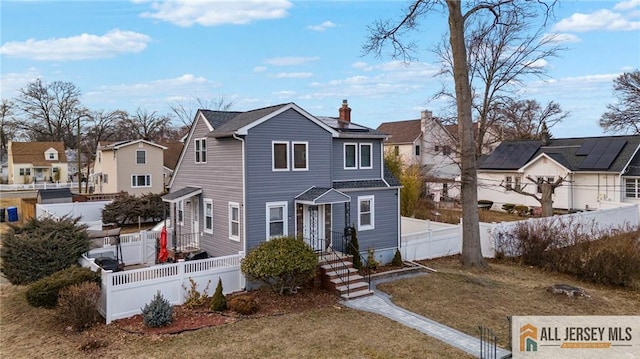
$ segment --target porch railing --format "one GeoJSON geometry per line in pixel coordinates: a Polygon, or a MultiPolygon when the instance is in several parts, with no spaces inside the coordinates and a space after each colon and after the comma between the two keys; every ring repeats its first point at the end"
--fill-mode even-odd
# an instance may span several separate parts
{"type": "Polygon", "coordinates": [[[175,253],[196,250],[200,249],[200,238],[199,233],[181,233],[179,232],[174,234],[172,228],[167,229],[168,238],[170,238],[170,242],[168,244],[168,249],[173,249],[175,253]]]}
{"type": "MultiPolygon", "coordinates": [[[[342,255],[355,252],[351,239],[353,229],[347,227],[344,232],[338,231],[331,231],[331,238],[323,238],[309,239],[305,238],[305,240],[331,268],[336,274],[342,285],[346,287],[347,298],[350,292],[350,280],[351,272],[348,270],[340,272],[340,268],[346,268],[346,264],[342,255]],[[337,259],[338,265],[334,265],[332,261],[337,259]]],[[[368,289],[371,289],[371,270],[366,258],[358,251],[362,265],[361,268],[357,268],[360,274],[364,277],[368,284],[368,289]]]]}

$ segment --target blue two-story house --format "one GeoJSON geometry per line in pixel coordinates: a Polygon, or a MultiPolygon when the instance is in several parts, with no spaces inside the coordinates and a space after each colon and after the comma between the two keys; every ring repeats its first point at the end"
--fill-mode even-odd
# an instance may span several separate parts
{"type": "Polygon", "coordinates": [[[170,193],[162,198],[170,203],[174,233],[179,239],[187,236],[211,257],[248,252],[261,243],[277,236],[298,235],[319,251],[333,245],[346,227],[356,228],[361,252],[374,248],[376,259],[382,263],[390,262],[400,242],[399,182],[384,169],[383,142],[387,135],[351,122],[351,111],[345,99],[337,117],[315,117],[293,103],[284,104],[242,112],[198,110],[170,184],[170,193]]]}

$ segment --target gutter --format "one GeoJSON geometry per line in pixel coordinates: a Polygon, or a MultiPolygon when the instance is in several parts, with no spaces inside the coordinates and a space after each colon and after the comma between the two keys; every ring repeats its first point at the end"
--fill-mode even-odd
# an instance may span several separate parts
{"type": "Polygon", "coordinates": [[[247,253],[247,249],[246,226],[246,183],[245,164],[246,166],[245,159],[245,142],[243,138],[239,137],[234,132],[233,138],[240,141],[242,145],[241,157],[242,169],[242,234],[241,238],[243,239],[243,250],[245,256],[247,253]]]}

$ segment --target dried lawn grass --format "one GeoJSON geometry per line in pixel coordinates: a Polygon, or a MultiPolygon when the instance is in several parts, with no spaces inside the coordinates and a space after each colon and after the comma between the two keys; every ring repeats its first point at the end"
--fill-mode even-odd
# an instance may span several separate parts
{"type": "Polygon", "coordinates": [[[425,276],[400,280],[378,285],[378,289],[385,291],[392,296],[392,300],[395,304],[462,331],[470,335],[479,336],[478,326],[482,325],[490,328],[498,336],[499,346],[508,349],[509,339],[509,316],[536,315],[640,315],[640,291],[626,290],[578,281],[570,276],[514,264],[493,262],[485,269],[465,269],[460,265],[458,256],[420,262],[438,271],[425,276]],[[552,285],[561,283],[583,288],[591,297],[579,297],[573,298],[548,292],[546,288],[552,285]]]}
{"type": "Polygon", "coordinates": [[[337,304],[319,308],[310,306],[303,311],[282,313],[253,318],[241,318],[235,322],[177,334],[139,334],[127,332],[112,324],[108,325],[101,324],[80,334],[66,330],[64,324],[56,323],[53,310],[29,307],[24,298],[25,287],[2,284],[0,288],[0,356],[6,358],[76,358],[99,357],[128,358],[361,358],[472,358],[465,353],[417,331],[380,316],[343,307],[337,304]]]}

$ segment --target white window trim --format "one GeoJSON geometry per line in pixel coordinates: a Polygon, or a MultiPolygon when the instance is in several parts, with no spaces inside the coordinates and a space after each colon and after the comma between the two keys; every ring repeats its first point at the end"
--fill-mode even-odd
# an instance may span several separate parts
{"type": "Polygon", "coordinates": [[[272,149],[271,153],[272,163],[272,171],[279,172],[285,171],[289,171],[290,167],[290,156],[289,152],[290,148],[289,143],[288,141],[272,141],[272,149]],[[286,148],[285,153],[287,157],[286,160],[286,168],[275,168],[275,145],[277,144],[282,144],[286,145],[286,148]]]}
{"type": "Polygon", "coordinates": [[[358,155],[358,144],[349,142],[350,143],[344,143],[343,146],[343,169],[346,170],[353,170],[358,169],[359,160],[358,155]],[[347,167],[347,154],[346,150],[347,146],[354,146],[354,166],[352,167],[347,167]]]}
{"type": "Polygon", "coordinates": [[[240,242],[240,208],[239,203],[235,202],[229,202],[228,207],[228,236],[230,240],[236,241],[240,242]],[[237,221],[238,225],[238,234],[236,235],[232,235],[232,224],[233,222],[232,217],[232,213],[234,208],[237,209],[238,217],[237,221]]]}
{"type": "Polygon", "coordinates": [[[371,230],[375,228],[375,207],[374,196],[359,196],[357,205],[358,223],[358,230],[360,231],[371,230]],[[366,225],[361,225],[361,214],[360,210],[361,206],[359,205],[364,201],[370,201],[370,213],[371,223],[366,225]]]}
{"type": "Polygon", "coordinates": [[[372,169],[373,167],[373,144],[371,143],[359,143],[358,147],[357,158],[358,159],[357,164],[358,165],[360,169],[372,169]],[[361,155],[362,151],[361,148],[366,146],[370,147],[369,148],[369,166],[363,166],[362,164],[362,160],[361,155]]]}
{"type": "Polygon", "coordinates": [[[135,152],[135,161],[136,165],[146,165],[147,163],[147,155],[146,150],[142,150],[138,149],[135,152]],[[138,160],[138,152],[143,152],[144,154],[144,161],[143,163],[139,163],[138,160]]]}
{"type": "Polygon", "coordinates": [[[194,163],[199,164],[206,164],[207,162],[206,160],[202,162],[202,153],[205,153],[205,157],[207,157],[206,154],[207,150],[206,145],[206,138],[198,138],[194,139],[194,163]],[[198,162],[196,159],[196,153],[200,154],[200,159],[198,162]],[[196,143],[199,143],[200,148],[198,151],[196,143]],[[205,145],[205,147],[203,151],[202,144],[203,142],[205,145]]]}
{"type": "Polygon", "coordinates": [[[308,171],[309,169],[309,145],[307,141],[292,141],[291,150],[291,166],[293,171],[308,171]],[[295,146],[297,145],[304,145],[305,147],[305,167],[303,168],[296,168],[295,165],[295,146]]]}
{"type": "Polygon", "coordinates": [[[204,217],[203,224],[203,230],[204,232],[209,234],[213,234],[213,203],[212,199],[207,198],[203,198],[203,213],[204,217]],[[207,217],[207,205],[211,205],[211,215],[207,217]],[[207,218],[210,217],[211,219],[211,228],[207,228],[207,218]]]}
{"type": "Polygon", "coordinates": [[[283,236],[288,236],[288,202],[284,201],[278,202],[266,202],[266,230],[265,234],[267,241],[278,236],[270,236],[270,209],[273,208],[283,207],[283,236]]]}
{"type": "Polygon", "coordinates": [[[151,174],[133,174],[131,175],[132,179],[131,184],[131,188],[148,188],[152,187],[152,178],[151,174]],[[137,177],[139,176],[148,176],[149,180],[149,184],[147,185],[142,186],[138,185],[137,177]],[[136,184],[134,187],[133,182],[133,178],[136,178],[136,184]]]}

